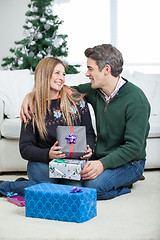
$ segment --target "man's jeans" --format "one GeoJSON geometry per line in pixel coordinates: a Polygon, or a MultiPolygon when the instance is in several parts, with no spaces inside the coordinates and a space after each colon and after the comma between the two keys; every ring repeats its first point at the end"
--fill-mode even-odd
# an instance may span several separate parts
{"type": "Polygon", "coordinates": [[[49,165],[44,163],[36,162],[28,162],[27,168],[27,172],[29,180],[30,181],[19,181],[21,182],[6,181],[0,184],[0,193],[1,193],[6,196],[8,192],[12,192],[17,193],[21,196],[24,197],[24,189],[27,187],[40,183],[44,182],[49,183],[61,184],[77,186],[82,186],[82,180],[80,181],[71,180],[63,179],[59,179],[49,178],[49,165]]]}
{"type": "Polygon", "coordinates": [[[83,180],[79,181],[63,179],[59,179],[49,178],[49,168],[48,164],[37,162],[28,162],[27,170],[29,181],[25,181],[17,182],[6,181],[0,184],[0,191],[3,195],[7,196],[7,192],[13,192],[17,193],[21,196],[24,196],[24,188],[40,183],[45,182],[49,182],[57,184],[63,184],[77,186],[82,186],[92,188],[97,188],[97,199],[109,199],[114,198],[123,194],[130,193],[131,191],[127,186],[139,180],[143,173],[145,164],[145,159],[137,161],[132,161],[124,165],[114,169],[107,169],[94,180],[83,180]]]}
{"type": "Polygon", "coordinates": [[[124,165],[114,169],[108,169],[106,170],[96,178],[93,180],[85,180],[84,183],[84,187],[95,188],[97,189],[97,198],[100,199],[110,199],[114,198],[123,194],[129,193],[131,192],[130,188],[125,187],[139,180],[143,173],[146,159],[144,157],[144,159],[137,161],[131,161],[125,164],[124,165]]]}

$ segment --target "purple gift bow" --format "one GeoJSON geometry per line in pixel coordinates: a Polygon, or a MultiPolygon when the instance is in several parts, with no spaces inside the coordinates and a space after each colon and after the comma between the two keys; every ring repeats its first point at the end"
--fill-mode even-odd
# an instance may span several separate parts
{"type": "Polygon", "coordinates": [[[72,191],[69,191],[72,193],[83,192],[83,190],[79,188],[79,190],[77,187],[73,187],[72,191]]]}
{"type": "Polygon", "coordinates": [[[72,133],[70,134],[66,137],[67,141],[67,143],[72,143],[76,144],[77,135],[75,135],[72,133]]]}

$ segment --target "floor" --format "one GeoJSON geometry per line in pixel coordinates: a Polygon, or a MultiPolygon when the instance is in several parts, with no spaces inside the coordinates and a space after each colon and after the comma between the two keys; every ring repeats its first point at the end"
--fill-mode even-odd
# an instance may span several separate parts
{"type": "MultiPolygon", "coordinates": [[[[9,203],[5,197],[0,198],[0,240],[7,240],[11,239],[22,240],[32,240],[30,239],[39,240],[62,240],[60,239],[69,240],[81,240],[79,239],[87,240],[91,239],[96,240],[160,240],[160,171],[156,170],[148,171],[144,171],[145,181],[138,181],[133,187],[131,193],[119,197],[111,200],[97,201],[97,210],[98,212],[96,217],[86,222],[82,223],[65,222],[50,220],[30,218],[25,217],[25,207],[19,207],[11,203],[9,203]]],[[[14,180],[20,175],[10,174],[5,175],[0,175],[0,180],[14,180]]],[[[25,174],[23,174],[24,178],[25,174]]]]}

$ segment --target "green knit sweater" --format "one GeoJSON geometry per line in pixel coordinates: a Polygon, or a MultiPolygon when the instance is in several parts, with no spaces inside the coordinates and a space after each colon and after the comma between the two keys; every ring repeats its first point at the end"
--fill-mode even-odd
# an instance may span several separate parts
{"type": "Polygon", "coordinates": [[[78,86],[74,87],[75,88],[82,93],[86,93],[86,98],[87,102],[91,104],[94,110],[96,119],[97,136],[97,140],[94,153],[96,159],[101,161],[105,169],[110,168],[112,169],[120,166],[132,160],[138,160],[143,159],[146,155],[146,140],[149,132],[149,128],[150,105],[143,91],[136,86],[131,83],[127,81],[126,84],[121,87],[119,91],[111,101],[107,105],[104,99],[104,96],[99,89],[92,89],[90,83],[86,84],[82,84],[78,86]]]}

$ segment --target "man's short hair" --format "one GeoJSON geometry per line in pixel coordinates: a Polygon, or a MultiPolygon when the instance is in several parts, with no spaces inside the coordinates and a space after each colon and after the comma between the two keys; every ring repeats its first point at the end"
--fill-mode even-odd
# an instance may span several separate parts
{"type": "Polygon", "coordinates": [[[116,48],[110,44],[101,44],[103,45],[98,45],[92,48],[87,48],[84,53],[87,58],[90,58],[96,61],[97,66],[98,65],[100,72],[106,65],[106,64],[110,65],[111,69],[111,73],[114,77],[118,77],[122,71],[123,69],[123,57],[120,51],[116,48]]]}

